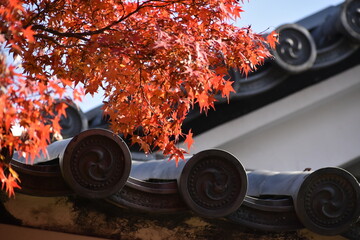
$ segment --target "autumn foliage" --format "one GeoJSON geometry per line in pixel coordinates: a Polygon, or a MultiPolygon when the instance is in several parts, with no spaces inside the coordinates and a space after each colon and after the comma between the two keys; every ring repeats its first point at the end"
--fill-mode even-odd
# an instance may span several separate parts
{"type": "MultiPolygon", "coordinates": [[[[2,45],[0,64],[0,118],[2,122],[0,136],[1,149],[7,149],[19,151],[30,159],[48,144],[50,134],[59,134],[59,114],[64,113],[64,106],[60,104],[54,109],[54,99],[60,99],[64,97],[66,87],[74,89],[74,97],[79,98],[79,92],[75,87],[81,82],[86,93],[93,94],[100,88],[105,89],[104,111],[110,115],[112,129],[139,144],[145,152],[151,152],[155,146],[176,160],[183,157],[186,150],[177,147],[176,143],[183,137],[189,148],[192,144],[192,132],[185,134],[181,131],[182,123],[190,109],[197,103],[202,112],[214,107],[217,95],[228,98],[233,91],[232,82],[224,77],[230,67],[237,67],[245,74],[253,70],[269,56],[269,45],[273,46],[277,34],[269,34],[267,39],[248,28],[238,28],[228,23],[230,19],[236,20],[242,11],[238,0],[130,0],[126,1],[98,0],[0,0],[0,41],[2,45]],[[20,125],[27,137],[13,136],[11,128],[16,125],[20,125]],[[5,60],[7,55],[20,60],[21,66],[14,66],[5,60]]],[[[2,183],[6,185],[9,195],[13,194],[13,189],[16,176],[4,157],[0,162],[0,176],[2,183]]]]}

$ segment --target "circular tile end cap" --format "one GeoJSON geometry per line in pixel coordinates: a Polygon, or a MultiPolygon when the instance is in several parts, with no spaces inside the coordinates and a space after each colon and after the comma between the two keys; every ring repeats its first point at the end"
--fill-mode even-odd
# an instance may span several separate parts
{"type": "Polygon", "coordinates": [[[209,218],[223,217],[228,215],[237,210],[244,200],[247,189],[247,177],[246,172],[239,160],[231,154],[222,150],[212,149],[199,152],[187,161],[178,180],[180,194],[190,209],[201,216],[209,218]]]}
{"type": "Polygon", "coordinates": [[[295,210],[300,220],[305,227],[314,232],[323,235],[337,235],[342,233],[349,229],[351,225],[357,221],[360,215],[360,189],[359,184],[355,178],[348,172],[340,168],[322,168],[308,175],[301,186],[295,199],[295,210]]]}
{"type": "Polygon", "coordinates": [[[102,129],[92,129],[80,133],[70,141],[60,159],[60,166],[62,174],[66,182],[74,191],[78,195],[89,198],[105,198],[110,196],[121,190],[125,184],[129,176],[131,167],[131,157],[130,152],[126,144],[119,136],[108,130],[102,129]]]}

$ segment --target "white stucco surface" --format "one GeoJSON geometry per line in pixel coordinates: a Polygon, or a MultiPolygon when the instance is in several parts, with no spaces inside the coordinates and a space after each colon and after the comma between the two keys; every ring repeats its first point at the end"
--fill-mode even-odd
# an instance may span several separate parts
{"type": "Polygon", "coordinates": [[[302,170],[309,167],[315,170],[322,167],[336,166],[360,156],[360,65],[280,100],[242,117],[217,127],[194,138],[195,142],[192,153],[211,148],[220,148],[230,152],[240,159],[245,168],[252,169],[285,170],[302,170]]]}

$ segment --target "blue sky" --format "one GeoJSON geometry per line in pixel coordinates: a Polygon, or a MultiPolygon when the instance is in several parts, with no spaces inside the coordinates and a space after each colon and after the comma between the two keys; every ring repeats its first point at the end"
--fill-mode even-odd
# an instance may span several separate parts
{"type": "Polygon", "coordinates": [[[341,0],[301,0],[303,1],[295,0],[254,0],[248,1],[244,0],[243,10],[246,11],[242,13],[240,20],[236,22],[236,26],[244,26],[251,25],[253,30],[259,32],[266,31],[269,27],[269,30],[273,30],[279,26],[286,23],[293,23],[299,20],[325,8],[329,6],[336,5],[345,1],[341,0]]]}
{"type": "MultiPolygon", "coordinates": [[[[240,26],[246,26],[251,25],[252,29],[257,32],[264,32],[271,31],[283,24],[288,23],[293,23],[318,11],[332,5],[337,5],[343,2],[342,0],[301,0],[303,1],[295,0],[254,0],[248,1],[244,0],[243,10],[246,11],[241,14],[241,19],[236,22],[235,25],[240,26]]],[[[85,96],[83,102],[79,103],[81,109],[85,112],[101,104],[102,100],[102,92],[100,92],[93,97],[89,96],[85,96]]]]}

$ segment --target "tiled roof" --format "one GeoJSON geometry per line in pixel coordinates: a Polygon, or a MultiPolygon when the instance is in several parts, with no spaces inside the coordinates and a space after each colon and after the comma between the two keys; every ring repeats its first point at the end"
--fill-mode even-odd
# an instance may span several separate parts
{"type": "Polygon", "coordinates": [[[185,161],[180,162],[178,168],[166,159],[132,160],[130,151],[120,137],[107,130],[94,129],[84,131],[71,139],[53,143],[48,148],[49,155],[54,159],[38,159],[33,166],[15,159],[11,163],[23,181],[21,193],[38,196],[61,196],[76,195],[89,200],[97,199],[111,205],[113,209],[126,208],[135,212],[139,211],[152,214],[181,214],[190,210],[193,215],[205,218],[215,219],[214,221],[227,222],[256,230],[271,231],[292,231],[305,228],[322,235],[331,235],[348,234],[350,230],[356,232],[353,227],[360,215],[360,186],[354,176],[340,168],[323,168],[315,171],[291,172],[246,171],[238,159],[226,151],[211,149],[187,156],[185,161]]]}
{"type": "MultiPolygon", "coordinates": [[[[73,138],[51,144],[48,148],[51,158],[38,158],[34,165],[28,165],[19,159],[12,160],[13,168],[19,173],[22,180],[22,194],[53,197],[64,196],[80,196],[84,205],[92,207],[94,202],[109,205],[110,212],[120,208],[130,209],[129,217],[132,213],[144,212],[161,219],[161,214],[176,214],[183,215],[185,211],[205,219],[211,219],[211,226],[224,226],[230,223],[233,229],[247,227],[253,230],[272,231],[290,231],[305,228],[322,235],[343,235],[350,239],[358,239],[360,233],[358,219],[360,215],[360,188],[355,176],[341,168],[323,168],[315,171],[291,172],[274,172],[246,171],[239,160],[229,152],[209,149],[186,157],[187,162],[181,162],[177,168],[160,155],[151,155],[146,157],[136,152],[131,153],[123,140],[109,131],[94,128],[108,128],[107,118],[102,115],[101,106],[84,114],[73,105],[67,111],[68,119],[63,119],[64,134],[73,138]]],[[[192,128],[196,135],[213,127],[243,115],[352,67],[360,63],[360,1],[352,0],[340,5],[329,8],[295,23],[280,26],[280,43],[274,55],[275,59],[266,63],[260,70],[244,78],[234,69],[228,73],[236,82],[233,87],[238,91],[231,96],[230,105],[220,99],[215,111],[209,111],[206,118],[194,110],[184,124],[185,129],[192,128]]],[[[106,211],[106,218],[114,215],[106,211]]],[[[146,214],[140,217],[147,219],[146,214]]]]}

